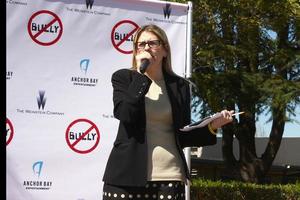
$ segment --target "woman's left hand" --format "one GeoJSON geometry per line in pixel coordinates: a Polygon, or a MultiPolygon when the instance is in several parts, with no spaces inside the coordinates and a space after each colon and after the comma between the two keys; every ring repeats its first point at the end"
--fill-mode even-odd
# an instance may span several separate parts
{"type": "Polygon", "coordinates": [[[232,115],[234,112],[234,110],[229,111],[227,110],[222,110],[221,112],[222,116],[216,119],[211,122],[211,128],[215,130],[222,127],[223,126],[233,121],[232,115]]]}

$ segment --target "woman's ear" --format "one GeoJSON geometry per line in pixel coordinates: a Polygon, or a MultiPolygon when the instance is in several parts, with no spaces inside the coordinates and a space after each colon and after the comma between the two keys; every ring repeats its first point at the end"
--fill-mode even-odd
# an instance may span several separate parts
{"type": "Polygon", "coordinates": [[[168,50],[167,45],[164,45],[164,49],[163,58],[166,58],[168,54],[168,50]]]}

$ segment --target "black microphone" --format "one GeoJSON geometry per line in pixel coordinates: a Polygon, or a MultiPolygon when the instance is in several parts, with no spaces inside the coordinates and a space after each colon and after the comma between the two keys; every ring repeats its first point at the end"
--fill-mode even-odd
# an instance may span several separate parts
{"type": "Polygon", "coordinates": [[[150,63],[150,60],[148,59],[142,59],[142,61],[140,67],[140,71],[143,75],[144,74],[146,70],[150,63]]]}

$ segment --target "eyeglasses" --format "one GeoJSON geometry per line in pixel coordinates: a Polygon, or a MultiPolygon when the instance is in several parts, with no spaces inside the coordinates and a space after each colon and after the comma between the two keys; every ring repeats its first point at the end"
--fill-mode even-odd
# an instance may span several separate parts
{"type": "Polygon", "coordinates": [[[140,50],[145,49],[146,45],[147,43],[150,48],[158,48],[160,46],[161,42],[160,40],[151,40],[149,41],[137,42],[137,49],[138,49],[140,50]]]}

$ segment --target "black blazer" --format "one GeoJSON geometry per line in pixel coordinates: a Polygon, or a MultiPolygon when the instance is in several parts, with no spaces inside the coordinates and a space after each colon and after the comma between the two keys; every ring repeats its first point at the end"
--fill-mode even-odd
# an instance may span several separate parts
{"type": "MultiPolygon", "coordinates": [[[[145,94],[147,93],[152,81],[145,75],[141,74],[134,70],[126,69],[122,69],[115,72],[112,76],[114,111],[114,116],[120,120],[117,136],[115,141],[107,163],[103,179],[105,183],[116,185],[131,186],[144,186],[147,181],[147,140],[145,132],[146,119],[145,108],[145,94]]],[[[164,71],[164,76],[167,92],[170,100],[172,111],[174,133],[176,141],[176,145],[184,165],[186,177],[190,178],[188,167],[182,150],[184,147],[212,145],[216,143],[216,136],[211,133],[207,127],[199,129],[195,129],[189,132],[182,132],[178,130],[191,122],[190,101],[190,91],[188,82],[184,79],[178,76],[168,74],[164,71]]]]}

